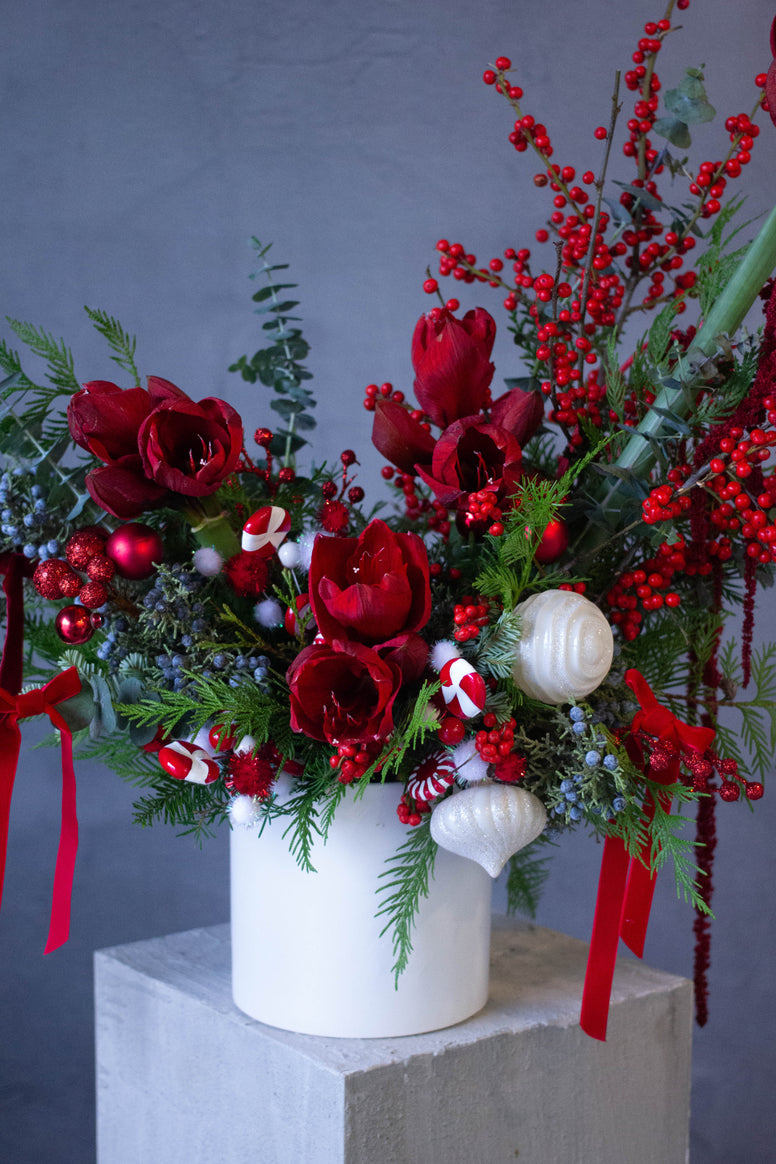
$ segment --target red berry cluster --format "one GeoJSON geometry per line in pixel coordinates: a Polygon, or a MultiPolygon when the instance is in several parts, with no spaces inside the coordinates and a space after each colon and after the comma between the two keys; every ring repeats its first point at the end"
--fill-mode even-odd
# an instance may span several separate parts
{"type": "Polygon", "coordinates": [[[423,814],[428,814],[431,810],[430,804],[422,801],[415,801],[405,793],[403,793],[397,806],[396,812],[402,824],[416,827],[421,823],[423,814]]]}
{"type": "Polygon", "coordinates": [[[502,511],[497,504],[497,498],[495,494],[487,490],[480,490],[469,494],[466,505],[465,522],[467,526],[472,527],[485,528],[490,536],[497,537],[503,535],[502,511]]]}
{"type": "MultiPolygon", "coordinates": [[[[369,384],[365,390],[364,408],[368,411],[375,411],[376,404],[379,396],[383,399],[389,399],[397,403],[404,403],[405,395],[401,390],[394,390],[391,382],[387,382],[378,387],[376,384],[369,384]]],[[[411,414],[413,418],[422,422],[424,418],[421,410],[414,410],[411,414]]],[[[431,428],[426,422],[425,427],[431,428]]]]}
{"type": "MultiPolygon", "coordinates": [[[[630,641],[636,638],[640,632],[644,612],[656,611],[664,606],[673,607],[680,605],[681,599],[677,592],[668,588],[676,571],[691,572],[687,565],[684,539],[680,537],[675,543],[662,542],[655,556],[644,562],[642,566],[622,574],[607,595],[606,600],[611,609],[610,622],[620,628],[624,639],[630,641]]],[[[701,574],[710,573],[712,567],[710,563],[698,569],[701,574]]]]}
{"type": "Polygon", "coordinates": [[[365,741],[357,745],[343,744],[338,746],[336,754],[332,755],[329,760],[330,765],[333,770],[339,769],[337,778],[340,783],[347,784],[360,780],[373,763],[382,750],[384,743],[379,741],[365,741]]]}
{"type": "Polygon", "coordinates": [[[764,795],[764,785],[758,781],[748,781],[740,776],[737,762],[731,758],[721,758],[710,749],[703,753],[693,753],[683,761],[691,774],[691,786],[695,792],[708,793],[716,790],[722,801],[734,802],[740,799],[742,793],[748,800],[758,800],[764,795]],[[720,775],[720,785],[714,785],[711,781],[715,771],[720,775]]]}
{"type": "MultiPolygon", "coordinates": [[[[448,508],[436,499],[419,496],[417,492],[417,479],[411,474],[398,472],[391,466],[387,465],[380,470],[384,479],[392,482],[395,487],[403,492],[406,516],[412,523],[418,523],[423,517],[428,531],[439,533],[446,542],[450,532],[448,508]]],[[[436,574],[441,573],[441,567],[435,571],[436,574]]]]}
{"type": "Polygon", "coordinates": [[[107,535],[95,529],[76,531],[67,542],[65,552],[67,560],[52,558],[39,562],[33,577],[33,584],[42,597],[53,600],[77,597],[85,608],[93,610],[105,604],[109,596],[108,586],[116,571],[115,563],[105,554],[107,535]],[[79,571],[87,573],[87,582],[81,577],[79,571]]]}
{"type": "Polygon", "coordinates": [[[454,622],[456,627],[453,637],[457,642],[464,642],[477,637],[482,627],[489,625],[490,603],[481,597],[476,600],[470,596],[464,596],[460,604],[456,604],[454,608],[454,622]]]}
{"type": "Polygon", "coordinates": [[[493,713],[487,713],[483,718],[483,729],[477,732],[475,738],[475,747],[484,761],[495,764],[502,760],[512,752],[516,722],[512,717],[500,724],[493,713]]]}

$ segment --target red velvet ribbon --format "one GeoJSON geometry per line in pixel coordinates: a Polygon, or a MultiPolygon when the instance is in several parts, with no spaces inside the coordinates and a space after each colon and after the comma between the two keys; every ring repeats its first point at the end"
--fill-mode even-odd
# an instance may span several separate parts
{"type": "MultiPolygon", "coordinates": [[[[612,982],[620,936],[637,957],[642,957],[657,874],[650,870],[652,845],[649,828],[658,806],[650,789],[645,798],[643,813],[646,839],[637,858],[631,858],[621,838],[608,836],[604,845],[594,920],[582,1002],[581,1027],[591,1037],[605,1041],[612,982]]],[[[630,758],[650,780],[669,786],[678,782],[682,755],[692,751],[704,752],[714,741],[713,729],[691,726],[677,719],[670,710],[661,705],[641,674],[630,668],[624,678],[641,706],[632,722],[626,742],[626,749],[630,758]],[[665,763],[653,769],[639,739],[641,734],[655,738],[663,746],[665,763]]],[[[657,793],[662,807],[668,812],[671,802],[670,793],[657,793]]]]}
{"type": "MultiPolygon", "coordinates": [[[[21,744],[21,732],[17,721],[45,713],[61,734],[62,780],[61,824],[53,887],[51,917],[45,953],[51,952],[66,942],[69,936],[71,895],[78,840],[78,826],[76,810],[76,792],[71,731],[56,705],[77,695],[82,687],[76,668],[72,667],[56,676],[43,687],[19,695],[0,688],[0,901],[2,892],[7,846],[11,799],[21,744]]],[[[4,655],[9,650],[7,639],[4,655]]]]}
{"type": "Polygon", "coordinates": [[[6,598],[6,633],[0,665],[0,687],[14,694],[18,693],[22,686],[23,676],[24,599],[23,590],[23,578],[32,576],[33,566],[21,553],[2,553],[0,557],[0,573],[4,574],[3,587],[6,598]]]}

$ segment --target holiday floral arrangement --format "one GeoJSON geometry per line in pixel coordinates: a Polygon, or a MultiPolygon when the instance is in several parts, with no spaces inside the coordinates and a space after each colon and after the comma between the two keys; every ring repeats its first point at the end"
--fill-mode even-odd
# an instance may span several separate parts
{"type": "Polygon", "coordinates": [[[159,818],[200,835],[228,817],[233,827],[282,818],[291,850],[304,868],[342,803],[377,780],[395,785],[395,809],[407,832],[375,900],[401,971],[411,953],[413,920],[432,873],[438,845],[479,861],[495,876],[506,866],[510,906],[534,910],[550,842],[578,827],[605,841],[583,1014],[584,1029],[602,1038],[618,936],[641,954],[656,873],[667,862],[696,914],[698,1018],[704,1022],[717,802],[757,804],[776,741],[776,648],[752,649],[758,588],[772,584],[776,554],[776,303],[768,281],[776,262],[776,213],[742,246],[728,189],[744,171],[760,132],[757,111],[776,106],[773,73],[757,77],[751,112],[727,116],[716,159],[690,163],[691,127],[715,116],[697,68],[664,92],[655,65],[688,0],[671,1],[664,18],[646,23],[628,71],[617,76],[609,122],[594,129],[595,160],[581,173],[554,160],[549,130],[532,116],[510,60],[501,56],[486,72],[515,151],[529,154],[553,207],[536,249],[510,247],[483,266],[460,244],[439,240],[439,280],[429,269],[423,289],[438,302],[419,319],[411,343],[414,401],[388,383],[367,386],[364,402],[397,504],[369,503],[354,450],[302,472],[302,453],[315,424],[305,342],[283,269],[257,241],[256,311],[264,316],[265,346],[229,369],[270,391],[254,431],[222,398],[194,399],[167,379],[139,374],[134,340],[108,313],[87,311],[110,347],[124,383],[78,380],[68,347],[37,327],[11,320],[17,337],[49,365],[45,384],[28,378],[14,349],[2,344],[0,535],[8,619],[0,677],[3,739],[0,812],[3,852],[22,718],[46,713],[59,731],[63,756],[63,820],[48,949],[66,939],[76,837],[74,756],[97,757],[142,788],[135,815],[144,826],[159,818]],[[501,299],[516,347],[515,375],[497,392],[491,357],[497,325],[488,310],[440,294],[443,277],[501,299]],[[614,183],[606,176],[614,147],[633,163],[631,181],[614,183]],[[758,296],[767,304],[764,325],[740,330],[758,296]],[[738,642],[723,629],[741,611],[744,623],[738,642]],[[293,780],[291,794],[276,795],[281,772],[293,780]],[[686,826],[697,815],[695,844],[686,826]]]}

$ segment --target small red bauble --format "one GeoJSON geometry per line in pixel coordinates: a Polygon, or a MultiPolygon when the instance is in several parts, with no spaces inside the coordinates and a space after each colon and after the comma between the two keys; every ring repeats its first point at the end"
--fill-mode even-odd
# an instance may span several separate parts
{"type": "Polygon", "coordinates": [[[150,577],[153,573],[156,565],[162,561],[164,550],[163,542],[157,531],[143,523],[132,522],[124,525],[112,533],[106,542],[104,552],[115,564],[117,573],[127,579],[138,580],[150,577]]]}
{"type": "Polygon", "coordinates": [[[59,611],[55,621],[56,630],[62,640],[71,645],[80,645],[88,641],[92,637],[93,629],[90,613],[84,606],[70,605],[59,611]]]}
{"type": "Polygon", "coordinates": [[[39,562],[33,575],[33,584],[38,593],[46,599],[56,600],[63,596],[61,585],[62,579],[72,573],[66,562],[60,559],[54,558],[39,562]]]}
{"type": "Polygon", "coordinates": [[[453,716],[447,716],[441,721],[438,731],[438,735],[440,742],[446,745],[456,745],[462,742],[466,733],[466,728],[464,722],[460,719],[453,716]]]}
{"type": "Polygon", "coordinates": [[[73,570],[68,567],[67,572],[63,574],[60,580],[60,588],[62,597],[74,598],[78,595],[83,584],[82,578],[73,570]]]}
{"type": "Polygon", "coordinates": [[[536,561],[543,564],[556,561],[567,549],[569,542],[569,536],[566,522],[560,519],[555,519],[548,524],[534,555],[536,561]]]}
{"type": "Polygon", "coordinates": [[[79,570],[85,570],[88,564],[96,555],[104,555],[105,537],[94,530],[81,530],[73,534],[66,544],[65,552],[68,561],[73,568],[79,570]]]}
{"type": "Polygon", "coordinates": [[[87,575],[92,581],[104,583],[109,582],[113,577],[116,571],[116,564],[108,557],[103,552],[91,558],[86,567],[86,571],[87,575]]]}
{"type": "Polygon", "coordinates": [[[78,596],[82,605],[90,610],[93,610],[104,605],[107,600],[108,596],[105,586],[100,582],[90,581],[81,587],[78,596]]]}

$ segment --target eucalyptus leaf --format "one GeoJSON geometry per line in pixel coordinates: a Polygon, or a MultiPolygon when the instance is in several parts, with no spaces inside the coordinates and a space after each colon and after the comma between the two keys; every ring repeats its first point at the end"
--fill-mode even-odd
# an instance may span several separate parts
{"type": "Polygon", "coordinates": [[[654,122],[652,128],[655,133],[665,138],[678,148],[685,149],[689,148],[693,142],[686,122],[677,117],[661,117],[654,122]]]}
{"type": "Polygon", "coordinates": [[[716,115],[716,110],[708,101],[703,82],[703,73],[699,70],[687,69],[685,76],[677,88],[667,91],[664,100],[665,107],[685,123],[691,124],[711,121],[716,115]]]}

